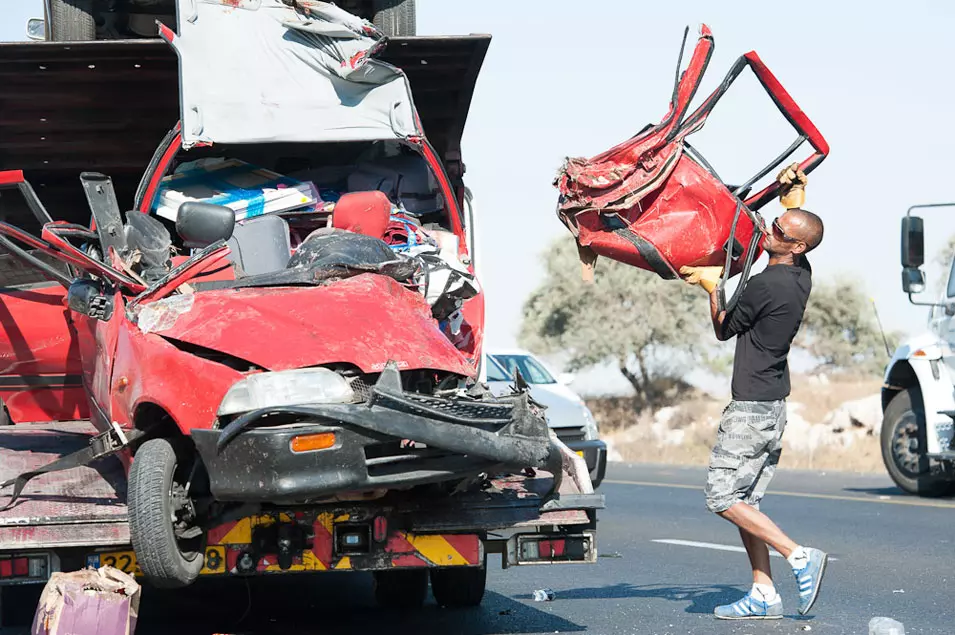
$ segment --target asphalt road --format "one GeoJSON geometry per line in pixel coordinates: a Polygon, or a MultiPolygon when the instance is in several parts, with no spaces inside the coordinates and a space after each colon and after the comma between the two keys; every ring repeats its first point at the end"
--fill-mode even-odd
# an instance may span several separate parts
{"type": "Polygon", "coordinates": [[[775,622],[722,622],[711,617],[713,606],[737,599],[749,585],[749,569],[734,527],[704,511],[701,487],[705,472],[698,468],[613,464],[603,487],[608,507],[600,518],[598,541],[601,557],[596,565],[514,568],[503,572],[495,558],[483,607],[469,610],[444,610],[430,600],[423,610],[410,614],[391,613],[374,607],[368,575],[337,574],[247,586],[242,582],[218,589],[195,588],[172,595],[147,594],[143,600],[140,635],[212,633],[331,635],[356,633],[493,635],[508,634],[592,633],[601,635],[652,634],[866,633],[870,618],[884,614],[905,623],[906,633],[955,633],[955,603],[949,577],[955,582],[954,500],[919,499],[902,495],[886,477],[780,471],[762,507],[798,542],[828,550],[832,557],[822,594],[811,616],[797,617],[795,584],[787,564],[780,558],[772,559],[787,617],[775,622]],[[556,592],[553,602],[533,602],[532,591],[546,586],[556,592]]]}

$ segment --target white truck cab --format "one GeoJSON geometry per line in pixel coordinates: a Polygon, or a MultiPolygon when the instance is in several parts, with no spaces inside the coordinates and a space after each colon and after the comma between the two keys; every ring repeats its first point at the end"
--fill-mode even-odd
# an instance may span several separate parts
{"type": "Polygon", "coordinates": [[[886,369],[882,391],[883,421],[881,433],[881,448],[884,463],[893,481],[906,492],[923,496],[941,496],[955,493],[955,362],[955,257],[951,263],[947,283],[935,302],[920,302],[912,296],[925,291],[925,277],[921,268],[924,263],[924,239],[922,218],[912,215],[912,209],[955,206],[954,204],[914,205],[903,219],[901,241],[902,287],[913,304],[931,307],[926,331],[903,342],[895,352],[886,369]]]}

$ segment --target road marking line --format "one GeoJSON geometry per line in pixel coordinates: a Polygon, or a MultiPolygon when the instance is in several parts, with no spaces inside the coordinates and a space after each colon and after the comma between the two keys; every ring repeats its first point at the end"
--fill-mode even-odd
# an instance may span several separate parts
{"type": "MultiPolygon", "coordinates": [[[[770,489],[767,495],[772,496],[784,496],[869,503],[903,505],[924,507],[947,508],[955,508],[955,503],[939,501],[921,500],[893,499],[869,498],[865,497],[806,493],[799,492],[779,491],[770,489]]],[[[604,479],[604,483],[653,487],[691,489],[700,491],[704,488],[697,485],[680,484],[638,481],[604,479]]]]}
{"type": "MultiPolygon", "coordinates": [[[[691,541],[675,539],[653,539],[652,542],[666,544],[702,548],[723,551],[727,551],[741,553],[745,553],[745,548],[740,546],[718,544],[714,543],[691,541]]],[[[783,556],[775,550],[771,549],[769,551],[771,556],[782,558],[783,556]]],[[[838,561],[838,559],[830,556],[828,561],[838,561]]]]}

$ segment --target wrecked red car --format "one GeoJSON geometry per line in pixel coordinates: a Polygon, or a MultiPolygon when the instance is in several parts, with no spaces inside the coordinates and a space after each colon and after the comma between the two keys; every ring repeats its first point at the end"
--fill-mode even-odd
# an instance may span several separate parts
{"type": "MultiPolygon", "coordinates": [[[[799,164],[806,175],[819,166],[829,153],[828,142],[753,50],[738,58],[717,89],[707,96],[695,110],[689,110],[712,55],[714,40],[710,29],[702,24],[699,38],[686,68],[680,72],[688,30],[684,33],[669,110],[659,124],[650,124],[628,140],[592,158],[568,158],[554,182],[559,192],[557,215],[576,239],[585,277],[591,276],[598,255],[650,271],[665,279],[678,279],[681,267],[724,266],[723,277],[719,288],[724,305],[723,289],[728,279],[741,273],[744,281],[761,250],[760,244],[765,224],[757,211],[777,196],[781,184],[774,181],[755,193],[751,189],[808,142],[813,152],[799,164]],[[782,115],[798,132],[794,142],[762,169],[742,184],[726,184],[701,154],[686,139],[703,127],[714,108],[746,67],[751,69],[782,115]]],[[[728,303],[732,304],[744,287],[741,283],[728,303]]]]}
{"type": "MultiPolygon", "coordinates": [[[[25,391],[5,404],[12,420],[29,420],[30,410],[88,417],[101,432],[83,456],[47,467],[44,472],[119,453],[127,466],[130,537],[141,569],[158,586],[190,584],[202,570],[206,528],[263,506],[374,499],[391,490],[426,487],[435,493],[479,487],[487,473],[540,467],[557,476],[573,454],[549,432],[541,409],[519,387],[512,396],[494,398],[476,381],[481,348],[482,299],[474,274],[460,199],[423,131],[403,72],[373,58],[381,40],[372,27],[325,3],[310,3],[311,11],[264,0],[260,12],[183,0],[178,8],[196,13],[180,23],[180,34],[161,29],[180,57],[182,121],[159,146],[138,190],[134,209],[122,214],[110,178],[95,172],[80,176],[93,217],[89,225],[52,220],[21,172],[0,172],[0,187],[20,189],[43,228],[40,237],[0,222],[0,249],[58,285],[4,295],[6,352],[15,358],[18,341],[31,341],[35,375],[80,375],[87,402],[40,403],[50,392],[25,391]],[[215,83],[242,70],[244,82],[232,92],[215,83]]],[[[29,479],[40,471],[16,479],[14,499],[29,479]]]]}

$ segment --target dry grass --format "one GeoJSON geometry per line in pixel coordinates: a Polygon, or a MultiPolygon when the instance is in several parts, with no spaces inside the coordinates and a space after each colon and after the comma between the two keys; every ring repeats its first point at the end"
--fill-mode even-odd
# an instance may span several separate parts
{"type": "Polygon", "coordinates": [[[792,376],[792,391],[788,401],[803,404],[803,410],[799,413],[809,422],[821,422],[827,414],[838,407],[843,403],[859,399],[879,393],[882,382],[879,377],[839,377],[829,378],[829,383],[823,384],[809,377],[801,376],[792,376]]]}
{"type": "MultiPolygon", "coordinates": [[[[718,419],[725,404],[698,392],[687,392],[683,394],[666,426],[655,425],[651,410],[642,408],[633,399],[623,398],[596,399],[588,402],[601,427],[602,437],[609,441],[624,461],[690,465],[704,465],[708,462],[710,450],[715,439],[718,419]],[[681,435],[680,443],[666,443],[660,435],[681,435]]],[[[820,446],[810,451],[784,447],[780,468],[884,473],[878,436],[857,436],[849,448],[838,446],[820,446]]],[[[878,392],[880,384],[879,379],[863,378],[840,378],[821,383],[802,377],[793,377],[793,390],[790,402],[803,404],[800,416],[811,423],[821,423],[827,414],[845,402],[866,397],[878,392]]]]}

